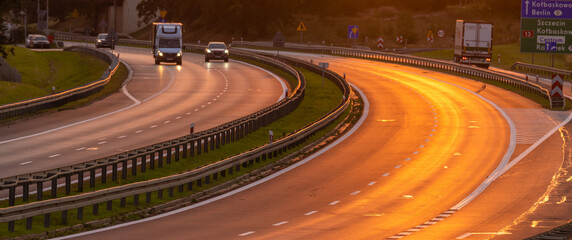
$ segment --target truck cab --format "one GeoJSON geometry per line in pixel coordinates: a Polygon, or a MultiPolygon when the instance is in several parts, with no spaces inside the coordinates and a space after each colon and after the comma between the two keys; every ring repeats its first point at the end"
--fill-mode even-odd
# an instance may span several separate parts
{"type": "Polygon", "coordinates": [[[182,45],[182,23],[153,23],[153,56],[157,65],[163,62],[173,62],[178,65],[182,65],[182,56],[183,52],[182,45]]]}

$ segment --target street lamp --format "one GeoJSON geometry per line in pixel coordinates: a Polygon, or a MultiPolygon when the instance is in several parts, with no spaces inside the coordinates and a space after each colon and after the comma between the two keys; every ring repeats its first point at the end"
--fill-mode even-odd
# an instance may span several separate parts
{"type": "Polygon", "coordinates": [[[24,38],[25,39],[27,35],[27,22],[26,11],[22,10],[18,13],[22,16],[23,16],[24,20],[24,27],[25,31],[24,38]]]}

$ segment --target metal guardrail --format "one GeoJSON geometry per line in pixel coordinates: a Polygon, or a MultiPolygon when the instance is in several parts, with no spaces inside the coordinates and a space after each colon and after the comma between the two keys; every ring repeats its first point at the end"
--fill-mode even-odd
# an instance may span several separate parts
{"type": "MultiPolygon", "coordinates": [[[[138,205],[140,194],[144,194],[149,202],[151,194],[156,191],[158,196],[162,198],[163,190],[167,189],[170,196],[177,185],[180,192],[184,191],[184,186],[191,190],[193,183],[201,185],[203,181],[208,184],[211,178],[216,179],[248,165],[275,156],[280,152],[297,145],[342,114],[347,107],[350,92],[348,84],[337,74],[327,70],[326,77],[341,86],[345,96],[338,106],[327,115],[297,132],[275,142],[234,157],[187,172],[172,176],[73,196],[53,199],[0,209],[0,222],[8,222],[9,231],[14,231],[14,220],[25,219],[30,222],[33,216],[44,215],[44,226],[49,227],[50,213],[62,212],[62,219],[67,219],[67,209],[82,209],[88,206],[93,206],[93,213],[97,214],[100,203],[107,202],[108,210],[113,200],[120,199],[121,205],[125,206],[127,197],[133,197],[132,204],[138,205]]],[[[274,118],[278,115],[276,111],[265,110],[260,111],[267,114],[255,114],[228,124],[221,128],[210,129],[197,134],[197,136],[188,136],[102,159],[50,171],[0,180],[0,187],[10,189],[10,195],[14,197],[16,187],[21,186],[24,191],[29,189],[30,184],[35,183],[40,193],[45,182],[52,184],[52,196],[56,198],[58,177],[65,179],[67,193],[71,187],[70,179],[73,174],[77,174],[79,179],[78,190],[83,191],[83,176],[86,171],[90,173],[90,187],[95,185],[95,171],[99,169],[105,174],[111,168],[112,180],[118,180],[118,164],[123,165],[122,178],[126,178],[128,162],[132,162],[131,173],[137,175],[138,163],[142,173],[148,164],[153,169],[156,162],[160,167],[165,159],[169,163],[174,157],[176,162],[180,156],[199,154],[203,148],[205,152],[239,137],[253,129],[254,124],[246,119],[274,118]],[[245,125],[237,124],[238,121],[245,125]]],[[[542,96],[551,100],[547,90],[535,84],[526,83],[507,75],[463,65],[423,58],[370,51],[340,48],[325,48],[315,49],[304,46],[302,50],[316,51],[327,54],[356,57],[401,63],[450,71],[481,77],[505,83],[542,96]]],[[[322,71],[318,66],[281,56],[273,56],[275,58],[309,68],[316,72],[322,71]]],[[[123,40],[123,44],[149,46],[146,41],[123,40]]],[[[205,46],[185,44],[186,50],[201,51],[205,46]]],[[[294,99],[301,100],[304,88],[299,88],[300,97],[289,96],[288,101],[294,99]]],[[[244,51],[233,50],[233,55],[250,54],[244,51]]],[[[250,53],[253,60],[263,59],[250,53]]],[[[105,182],[107,178],[103,173],[100,181],[105,182]]]]}
{"type": "MultiPolygon", "coordinates": [[[[324,54],[362,58],[380,61],[383,61],[429,68],[474,76],[498,82],[515,87],[523,91],[535,94],[549,101],[552,108],[552,100],[548,90],[537,84],[524,81],[517,77],[511,75],[477,67],[439,60],[407,55],[403,55],[386,52],[382,52],[339,47],[318,46],[314,45],[309,46],[299,45],[287,45],[283,48],[278,49],[292,50],[324,54]]],[[[264,43],[257,43],[242,41],[235,41],[232,46],[261,47],[269,47],[264,43]]]]}
{"type": "Polygon", "coordinates": [[[551,77],[552,74],[558,74],[562,75],[565,79],[572,79],[572,71],[561,69],[543,66],[525,63],[519,62],[517,62],[511,66],[511,70],[517,70],[545,76],[551,77]]]}
{"type": "Polygon", "coordinates": [[[64,49],[66,51],[78,51],[93,55],[105,61],[109,64],[109,68],[103,73],[100,79],[85,85],[69,90],[38,98],[28,100],[10,104],[0,105],[0,120],[16,117],[36,112],[42,110],[59,106],[72,101],[86,97],[102,89],[109,81],[119,66],[119,62],[117,57],[111,53],[90,48],[80,47],[69,47],[64,49]]]}
{"type": "MultiPolygon", "coordinates": [[[[0,222],[8,222],[8,231],[14,231],[14,221],[21,219],[26,219],[26,229],[30,228],[33,216],[44,216],[44,226],[49,227],[52,213],[61,212],[63,219],[68,219],[68,210],[75,209],[82,213],[78,218],[83,217],[83,207],[93,206],[93,214],[97,214],[100,204],[107,204],[109,211],[111,206],[111,202],[119,199],[120,205],[125,206],[127,197],[133,197],[133,201],[128,204],[139,205],[139,195],[145,195],[146,202],[150,202],[152,192],[157,192],[157,197],[162,198],[164,189],[168,191],[171,197],[176,187],[181,192],[186,188],[190,190],[194,184],[200,186],[211,181],[211,176],[215,181],[220,176],[224,176],[256,162],[274,157],[286,150],[296,146],[310,137],[317,131],[325,127],[341,115],[349,105],[349,98],[351,91],[348,83],[336,73],[326,70],[325,77],[331,80],[343,90],[343,97],[337,107],[321,118],[309,124],[300,130],[274,142],[239,155],[183,173],[167,177],[72,196],[41,201],[0,209],[0,222]]],[[[122,160],[108,158],[74,167],[83,167],[80,172],[72,168],[49,175],[49,171],[45,172],[48,176],[39,176],[41,180],[37,179],[37,175],[27,179],[20,179],[23,184],[36,182],[40,188],[42,181],[50,180],[55,184],[57,175],[63,175],[67,182],[74,171],[78,175],[78,179],[83,179],[83,171],[90,171],[90,183],[95,181],[94,172],[97,164],[107,161],[113,161],[112,165],[107,164],[101,172],[107,171],[108,167],[113,169],[113,177],[117,179],[117,164],[123,164],[122,176],[126,175],[128,161],[132,162],[132,174],[136,174],[137,163],[141,163],[141,168],[149,163],[153,166],[156,160],[160,166],[166,150],[166,159],[167,163],[174,157],[176,161],[181,156],[200,154],[200,149],[212,150],[232,135],[238,138],[245,130],[250,131],[254,124],[238,125],[230,122],[230,129],[222,130],[218,128],[204,131],[195,136],[186,136],[181,139],[174,140],[123,154],[122,160]],[[157,152],[159,159],[153,159],[157,152]],[[217,131],[213,136],[212,131],[217,131]],[[175,152],[173,157],[170,153],[175,152]]],[[[300,76],[300,86],[289,98],[275,104],[293,110],[293,104],[286,104],[300,101],[304,94],[304,76],[300,76]]],[[[323,71],[315,65],[290,58],[279,56],[274,56],[279,60],[307,68],[315,72],[323,71]]],[[[252,119],[269,118],[277,118],[280,114],[276,111],[270,111],[262,110],[263,113],[257,113],[241,119],[248,121],[252,119]]],[[[261,61],[271,61],[268,57],[257,56],[246,52],[234,51],[233,55],[249,55],[261,61]]],[[[17,182],[15,186],[3,185],[14,191],[17,182]]],[[[284,65],[275,61],[274,65],[285,67],[284,65]]],[[[290,73],[296,73],[291,67],[290,73]]],[[[101,181],[107,178],[102,176],[101,181]]]]}
{"type": "MultiPolygon", "coordinates": [[[[287,114],[295,109],[304,96],[305,88],[305,81],[302,76],[296,70],[289,66],[273,59],[247,52],[239,53],[235,52],[233,56],[244,59],[256,60],[281,69],[298,79],[298,87],[285,99],[248,116],[240,118],[213,128],[197,133],[166,141],[108,157],[71,166],[44,171],[37,173],[27,174],[0,179],[0,190],[7,189],[14,191],[16,186],[22,186],[27,189],[26,184],[43,182],[99,168],[106,168],[113,164],[116,168],[118,163],[129,161],[159,152],[169,154],[172,152],[179,152],[181,148],[192,149],[197,146],[197,154],[201,153],[200,146],[204,145],[204,152],[208,152],[209,148],[213,150],[215,142],[219,145],[242,137],[247,133],[251,132],[287,114]]],[[[42,188],[43,184],[38,184],[38,188],[42,188]]],[[[132,171],[136,171],[136,164],[132,171]]]]}

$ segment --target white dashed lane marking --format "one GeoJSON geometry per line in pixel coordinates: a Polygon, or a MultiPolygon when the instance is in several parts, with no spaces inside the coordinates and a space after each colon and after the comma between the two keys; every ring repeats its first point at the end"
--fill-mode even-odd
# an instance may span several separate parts
{"type": "Polygon", "coordinates": [[[304,215],[309,216],[313,214],[317,213],[317,211],[311,211],[309,212],[304,214],[304,215]]]}
{"type": "Polygon", "coordinates": [[[288,223],[288,221],[284,221],[277,223],[273,224],[273,226],[278,226],[283,225],[288,223]]]}
{"type": "Polygon", "coordinates": [[[238,236],[242,237],[250,235],[256,233],[253,231],[248,231],[250,232],[246,232],[238,235],[238,236]]]}
{"type": "Polygon", "coordinates": [[[353,196],[359,194],[361,191],[356,191],[350,194],[351,195],[353,196]]]}

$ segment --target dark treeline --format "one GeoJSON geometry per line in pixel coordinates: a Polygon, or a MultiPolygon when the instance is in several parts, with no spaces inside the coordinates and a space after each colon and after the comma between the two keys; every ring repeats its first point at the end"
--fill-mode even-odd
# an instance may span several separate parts
{"type": "Polygon", "coordinates": [[[255,32],[260,36],[267,36],[269,29],[281,29],[298,23],[294,16],[298,14],[305,14],[324,18],[342,16],[356,16],[368,9],[386,7],[392,7],[400,11],[415,12],[432,12],[442,10],[452,5],[475,4],[481,4],[481,7],[487,8],[492,12],[501,12],[507,9],[517,9],[512,13],[508,13],[507,17],[519,16],[520,0],[508,0],[504,1],[492,0],[475,1],[471,0],[405,0],[401,1],[389,0],[362,0],[358,1],[346,0],[235,0],[172,0],[168,1],[162,0],[143,0],[137,7],[140,16],[147,22],[157,20],[159,10],[167,10],[166,20],[182,22],[187,26],[201,27],[206,29],[223,30],[230,34],[246,36],[255,32]]]}

